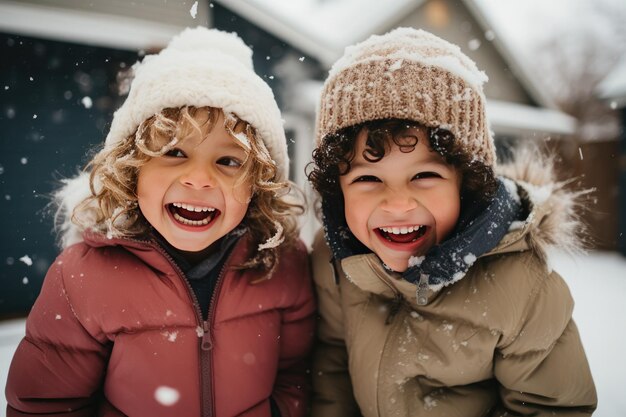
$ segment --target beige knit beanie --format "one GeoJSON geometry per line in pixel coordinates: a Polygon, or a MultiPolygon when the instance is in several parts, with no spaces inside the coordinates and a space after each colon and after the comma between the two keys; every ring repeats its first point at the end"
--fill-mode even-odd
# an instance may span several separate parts
{"type": "Polygon", "coordinates": [[[324,85],[318,113],[316,140],[318,147],[326,136],[346,127],[368,121],[389,118],[408,119],[429,127],[439,127],[450,131],[472,157],[488,166],[495,166],[496,158],[494,144],[485,113],[485,98],[482,87],[487,80],[486,74],[478,69],[473,61],[461,52],[460,48],[428,32],[411,28],[399,28],[381,36],[372,36],[363,42],[346,48],[344,55],[334,64],[324,85]]]}

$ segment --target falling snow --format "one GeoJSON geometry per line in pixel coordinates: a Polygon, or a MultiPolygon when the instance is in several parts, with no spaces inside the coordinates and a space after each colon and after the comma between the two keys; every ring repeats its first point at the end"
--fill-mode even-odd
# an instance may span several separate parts
{"type": "Polygon", "coordinates": [[[396,61],[389,67],[389,71],[392,72],[398,70],[402,67],[403,59],[400,59],[396,61]]]}
{"type": "Polygon", "coordinates": [[[31,258],[27,255],[25,255],[18,259],[20,260],[20,261],[29,266],[32,266],[33,263],[31,258]]]}
{"type": "Polygon", "coordinates": [[[81,102],[86,109],[90,109],[91,108],[93,104],[92,99],[88,96],[86,96],[82,98],[81,102]]]}
{"type": "Polygon", "coordinates": [[[179,391],[174,388],[166,386],[159,386],[155,391],[154,396],[157,402],[165,406],[171,406],[177,403],[180,397],[179,391]]]}
{"type": "Polygon", "coordinates": [[[468,42],[468,46],[470,50],[474,51],[478,49],[481,45],[481,44],[480,40],[476,39],[472,39],[468,42]]]}
{"type": "Polygon", "coordinates": [[[177,338],[178,334],[178,331],[175,331],[169,332],[166,331],[161,333],[169,342],[175,342],[177,338]]]}
{"type": "Polygon", "coordinates": [[[426,256],[411,256],[410,258],[409,256],[408,265],[410,267],[419,266],[424,261],[425,257],[426,256]]]}
{"type": "Polygon", "coordinates": [[[195,19],[197,15],[198,3],[198,1],[195,1],[190,10],[190,15],[195,19]]]}
{"type": "Polygon", "coordinates": [[[471,265],[475,262],[477,258],[474,254],[470,253],[466,255],[465,255],[463,259],[464,261],[467,265],[471,265]]]}
{"type": "Polygon", "coordinates": [[[437,406],[437,400],[433,399],[432,397],[427,395],[427,396],[424,397],[424,407],[426,410],[430,410],[435,407],[437,406]]]}

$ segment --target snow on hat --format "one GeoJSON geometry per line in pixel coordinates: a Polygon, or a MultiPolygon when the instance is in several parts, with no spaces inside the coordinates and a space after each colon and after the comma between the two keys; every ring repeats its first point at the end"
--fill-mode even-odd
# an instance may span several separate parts
{"type": "Polygon", "coordinates": [[[368,121],[390,118],[408,119],[429,127],[439,127],[450,131],[474,159],[493,167],[496,161],[495,148],[485,113],[485,98],[482,87],[488,78],[471,59],[461,52],[460,48],[428,32],[411,28],[399,28],[381,36],[375,35],[360,43],[346,48],[344,55],[334,64],[324,85],[317,117],[317,129],[316,138],[318,146],[326,136],[346,127],[368,121]]]}
{"type": "Polygon", "coordinates": [[[133,66],[134,76],[127,99],[114,115],[111,128],[105,142],[105,148],[114,147],[133,133],[143,121],[167,108],[187,106],[221,108],[226,115],[231,113],[253,126],[277,166],[277,180],[282,181],[287,180],[289,167],[286,141],[279,109],[271,89],[253,70],[252,51],[236,34],[203,27],[185,29],[171,40],[168,46],[156,55],[149,55],[133,66]]]}

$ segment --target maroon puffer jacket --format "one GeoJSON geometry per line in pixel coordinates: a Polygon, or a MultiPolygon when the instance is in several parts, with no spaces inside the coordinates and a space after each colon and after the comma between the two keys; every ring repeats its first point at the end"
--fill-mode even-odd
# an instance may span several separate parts
{"type": "Polygon", "coordinates": [[[315,306],[310,281],[307,253],[303,245],[282,251],[277,270],[269,280],[254,271],[232,269],[247,258],[249,250],[245,236],[236,244],[219,278],[207,321],[203,321],[193,292],[180,271],[163,249],[154,243],[85,235],[86,241],[65,249],[48,271],[42,290],[27,320],[26,335],[17,349],[10,368],[6,389],[9,416],[37,413],[70,416],[236,416],[270,416],[270,396],[275,400],[283,417],[305,415],[308,398],[308,358],[313,338],[315,306]]]}

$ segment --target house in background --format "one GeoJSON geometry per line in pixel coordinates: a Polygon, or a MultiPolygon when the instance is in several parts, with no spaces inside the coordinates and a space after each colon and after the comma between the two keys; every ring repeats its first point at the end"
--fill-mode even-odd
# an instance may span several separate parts
{"type": "MultiPolygon", "coordinates": [[[[143,54],[157,51],[184,27],[201,25],[237,32],[254,50],[255,70],[274,90],[285,120],[291,164],[291,177],[298,185],[307,186],[304,171],[314,145],[315,107],[323,81],[331,65],[343,52],[344,47],[399,26],[411,26],[425,29],[459,45],[490,77],[486,87],[487,105],[502,160],[506,158],[506,145],[525,140],[569,141],[576,134],[576,120],[561,112],[543,91],[525,64],[503,40],[474,0],[366,0],[247,0],[181,1],[145,0],[141,2],[111,1],[86,3],[79,0],[4,0],[0,5],[0,49],[4,57],[0,72],[2,83],[0,87],[0,182],[3,187],[0,204],[3,237],[0,249],[0,317],[27,312],[39,290],[45,271],[56,255],[51,217],[42,215],[55,179],[73,175],[85,161],[84,154],[103,140],[114,110],[124,100],[117,92],[116,72],[125,70],[143,54]]],[[[304,226],[303,237],[309,242],[316,226],[311,216],[304,226]]]]}

